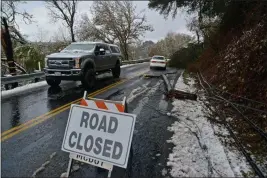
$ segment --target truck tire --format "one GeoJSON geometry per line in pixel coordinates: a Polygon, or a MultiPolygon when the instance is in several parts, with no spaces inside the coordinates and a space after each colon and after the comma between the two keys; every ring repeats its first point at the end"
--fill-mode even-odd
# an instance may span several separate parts
{"type": "Polygon", "coordinates": [[[115,66],[112,70],[112,73],[114,78],[119,78],[120,76],[121,69],[120,68],[120,64],[118,61],[115,66]]]}
{"type": "Polygon", "coordinates": [[[61,80],[59,79],[50,79],[46,78],[46,80],[47,84],[51,86],[51,87],[55,87],[60,85],[59,84],[61,83],[61,80]]]}
{"type": "Polygon", "coordinates": [[[83,77],[81,81],[83,86],[87,89],[91,89],[94,88],[96,80],[95,73],[93,69],[89,69],[87,70],[86,70],[83,76],[81,77],[83,77]]]}

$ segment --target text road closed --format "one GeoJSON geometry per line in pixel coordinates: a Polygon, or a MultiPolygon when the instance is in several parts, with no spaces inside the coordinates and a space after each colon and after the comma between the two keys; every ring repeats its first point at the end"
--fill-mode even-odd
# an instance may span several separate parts
{"type": "Polygon", "coordinates": [[[111,111],[107,111],[98,109],[93,109],[86,107],[78,105],[72,105],[70,111],[68,122],[66,128],[63,142],[62,146],[62,150],[67,152],[79,154],[92,157],[100,160],[105,161],[117,166],[126,168],[127,164],[135,121],[135,115],[131,114],[123,113],[119,113],[111,111]]]}

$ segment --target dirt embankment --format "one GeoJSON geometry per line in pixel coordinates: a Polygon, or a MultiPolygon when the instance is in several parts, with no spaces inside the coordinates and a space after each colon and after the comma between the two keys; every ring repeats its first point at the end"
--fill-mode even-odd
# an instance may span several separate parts
{"type": "MultiPolygon", "coordinates": [[[[244,13],[245,17],[238,27],[227,30],[223,33],[218,35],[215,41],[217,45],[216,47],[212,46],[204,51],[197,62],[197,67],[208,81],[210,83],[220,90],[221,95],[232,102],[242,105],[242,107],[238,107],[246,117],[254,123],[267,134],[267,2],[263,0],[261,4],[256,4],[244,13]],[[248,100],[243,98],[248,98],[248,100]]],[[[257,161],[264,157],[267,158],[266,149],[266,142],[252,129],[251,125],[244,121],[240,115],[226,104],[225,103],[220,106],[220,110],[228,112],[228,116],[234,118],[230,123],[238,134],[238,137],[242,139],[242,142],[246,144],[246,147],[250,152],[258,157],[257,161]]]]}

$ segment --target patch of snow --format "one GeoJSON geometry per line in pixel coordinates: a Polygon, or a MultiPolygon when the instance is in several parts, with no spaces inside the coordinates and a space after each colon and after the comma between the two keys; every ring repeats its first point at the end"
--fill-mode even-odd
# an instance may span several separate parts
{"type": "Polygon", "coordinates": [[[80,168],[80,166],[78,165],[73,165],[72,167],[72,171],[70,172],[75,172],[79,170],[80,168]]]}
{"type": "Polygon", "coordinates": [[[148,87],[149,83],[148,81],[147,83],[146,83],[140,87],[138,87],[133,90],[132,91],[128,97],[127,102],[128,103],[132,102],[136,97],[142,94],[148,90],[150,89],[148,87]]]}
{"type": "Polygon", "coordinates": [[[9,77],[13,75],[10,74],[5,74],[4,77],[9,77]]]}
{"type": "Polygon", "coordinates": [[[32,177],[36,177],[37,174],[43,171],[44,171],[45,167],[42,167],[42,166],[36,170],[33,174],[32,177]]]}
{"type": "Polygon", "coordinates": [[[167,175],[167,170],[164,168],[162,171],[162,175],[165,176],[167,175]]]}
{"type": "Polygon", "coordinates": [[[67,178],[68,176],[67,177],[67,172],[65,172],[61,174],[60,178],[67,178]]]}
{"type": "Polygon", "coordinates": [[[159,154],[156,154],[157,157],[161,155],[162,154],[157,153],[159,154]]]}
{"type": "MultiPolygon", "coordinates": [[[[184,80],[182,76],[184,75],[182,73],[180,78],[179,76],[179,79],[178,79],[176,84],[175,87],[176,90],[182,90],[188,92],[192,92],[192,93],[196,91],[195,88],[193,88],[187,87],[187,86],[184,82],[184,80]]],[[[193,79],[191,80],[189,80],[189,84],[194,85],[195,83],[193,79]]]]}
{"type": "Polygon", "coordinates": [[[43,163],[41,167],[46,167],[49,163],[50,165],[50,161],[45,161],[47,162],[43,163]]]}
{"type": "MultiPolygon", "coordinates": [[[[124,68],[136,65],[140,64],[141,63],[137,63],[133,64],[129,64],[121,65],[120,68],[124,68]]],[[[143,62],[146,63],[148,62],[143,62]]]]}
{"type": "Polygon", "coordinates": [[[48,86],[47,85],[46,81],[42,81],[42,82],[33,83],[19,87],[9,90],[5,91],[1,91],[1,95],[2,99],[4,99],[12,96],[19,95],[22,93],[29,92],[30,92],[39,88],[43,88],[44,86],[48,86]]]}
{"type": "Polygon", "coordinates": [[[138,102],[137,106],[136,107],[132,112],[134,114],[139,115],[142,109],[148,101],[149,99],[149,97],[153,96],[153,95],[156,91],[160,85],[160,82],[156,83],[156,85],[152,88],[148,87],[149,83],[149,82],[143,85],[144,86],[143,89],[136,94],[132,94],[134,95],[131,94],[137,92],[133,90],[130,95],[131,96],[127,102],[129,103],[133,100],[133,96],[135,98],[141,94],[147,91],[148,91],[146,95],[139,101],[138,102]]]}
{"type": "MultiPolygon", "coordinates": [[[[175,146],[169,156],[167,165],[171,167],[170,174],[174,177],[197,177],[203,176],[216,177],[220,176],[225,177],[231,177],[242,176],[242,172],[248,172],[250,169],[244,157],[240,153],[231,151],[222,144],[219,137],[215,135],[218,133],[227,137],[229,134],[226,128],[212,125],[205,116],[205,107],[203,101],[180,100],[176,100],[173,102],[173,106],[172,114],[178,118],[178,121],[174,122],[171,127],[168,128],[169,131],[174,132],[174,134],[171,139],[166,142],[172,142],[175,146]]],[[[180,76],[176,85],[175,89],[177,89],[192,92],[197,90],[193,87],[194,81],[192,78],[188,78],[188,85],[184,83],[183,78],[180,76]]]]}
{"type": "Polygon", "coordinates": [[[121,66],[120,67],[120,68],[124,68],[129,67],[137,64],[126,64],[121,66]]]}
{"type": "Polygon", "coordinates": [[[233,120],[233,118],[229,117],[228,118],[227,116],[226,121],[229,122],[233,120]]]}

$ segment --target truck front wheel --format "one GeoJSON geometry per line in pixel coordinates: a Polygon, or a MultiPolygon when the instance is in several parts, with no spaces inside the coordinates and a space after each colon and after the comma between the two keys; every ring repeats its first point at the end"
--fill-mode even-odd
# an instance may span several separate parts
{"type": "Polygon", "coordinates": [[[84,75],[83,76],[82,80],[81,81],[83,86],[87,89],[92,89],[95,85],[96,80],[95,73],[93,69],[89,69],[87,70],[86,70],[84,75]]]}
{"type": "Polygon", "coordinates": [[[120,68],[120,64],[121,63],[117,62],[115,68],[112,69],[112,73],[114,78],[119,78],[120,76],[121,69],[120,68]]]}
{"type": "Polygon", "coordinates": [[[50,79],[46,78],[46,80],[47,84],[53,87],[59,86],[59,85],[61,82],[61,80],[57,79],[50,79]]]}

